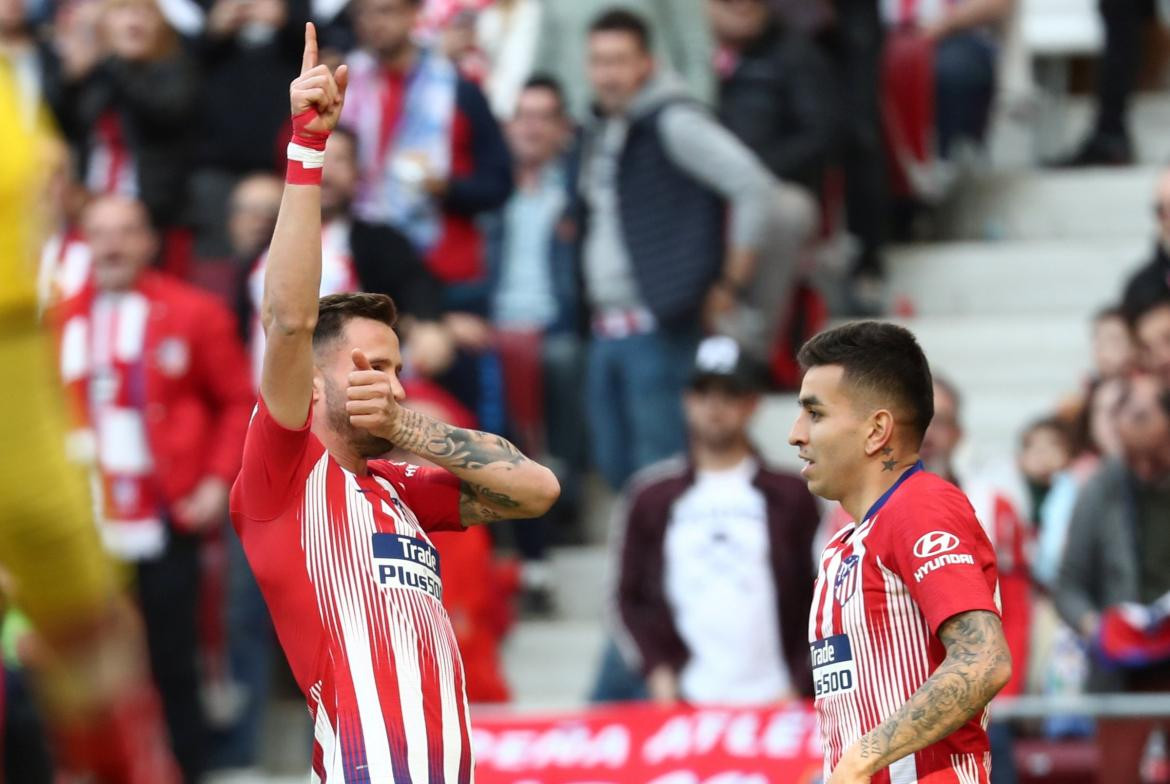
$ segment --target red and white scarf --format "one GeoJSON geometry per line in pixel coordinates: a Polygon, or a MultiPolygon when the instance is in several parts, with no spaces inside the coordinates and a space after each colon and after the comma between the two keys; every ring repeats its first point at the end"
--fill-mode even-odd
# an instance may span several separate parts
{"type": "Polygon", "coordinates": [[[167,535],[144,415],[146,404],[146,335],[151,303],[141,292],[133,291],[119,294],[97,294],[88,312],[69,319],[62,328],[61,375],[77,402],[83,429],[92,433],[96,496],[102,535],[109,552],[128,561],[150,559],[163,552],[167,535]]]}

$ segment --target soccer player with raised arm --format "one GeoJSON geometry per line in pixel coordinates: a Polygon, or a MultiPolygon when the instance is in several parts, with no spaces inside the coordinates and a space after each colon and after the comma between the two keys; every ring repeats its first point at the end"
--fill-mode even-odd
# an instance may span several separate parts
{"type": "Polygon", "coordinates": [[[450,622],[442,607],[439,557],[427,534],[499,519],[537,516],[548,510],[560,491],[555,476],[499,436],[454,427],[401,407],[400,352],[393,301],[383,295],[355,294],[317,298],[321,271],[320,181],[326,140],[339,118],[347,81],[346,67],[318,66],[315,29],[309,24],[300,76],[290,86],[294,133],[288,149],[288,178],[269,255],[261,315],[267,338],[260,382],[260,398],[247,435],[242,469],[231,495],[232,518],[275,622],[277,634],[314,719],[313,782],[397,784],[465,784],[474,778],[463,670],[450,622]],[[423,468],[374,459],[396,446],[425,458],[437,467],[423,468]]]}
{"type": "Polygon", "coordinates": [[[957,487],[924,470],[917,453],[933,414],[933,385],[928,363],[911,332],[891,324],[861,321],[822,333],[804,344],[798,358],[805,371],[799,398],[801,411],[788,438],[806,463],[801,472],[813,494],[840,503],[853,520],[829,542],[820,560],[810,620],[810,641],[816,704],[825,748],[825,773],[828,784],[987,784],[990,779],[990,752],[986,730],[988,701],[1008,682],[1012,664],[1001,626],[995,554],[967,499],[957,487]]]}

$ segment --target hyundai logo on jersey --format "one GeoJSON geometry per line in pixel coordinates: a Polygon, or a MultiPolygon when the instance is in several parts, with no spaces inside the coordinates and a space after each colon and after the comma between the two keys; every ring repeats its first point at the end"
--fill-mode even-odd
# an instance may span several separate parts
{"type": "Polygon", "coordinates": [[[440,578],[439,555],[434,546],[422,539],[388,533],[373,533],[372,544],[375,576],[379,584],[385,587],[403,587],[421,591],[440,601],[442,600],[442,586],[440,578]]]}

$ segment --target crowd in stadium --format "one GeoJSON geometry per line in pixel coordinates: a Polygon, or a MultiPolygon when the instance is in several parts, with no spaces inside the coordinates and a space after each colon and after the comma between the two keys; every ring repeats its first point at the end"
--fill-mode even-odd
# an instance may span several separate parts
{"type": "MultiPolygon", "coordinates": [[[[92,471],[104,543],[131,575],[176,756],[189,782],[218,769],[252,769],[279,659],[265,607],[228,523],[228,494],[239,465],[264,348],[260,309],[267,250],[282,198],[290,80],[298,73],[306,20],[320,29],[323,62],[350,66],[342,124],[327,143],[322,186],[322,293],[385,292],[397,303],[408,405],[451,423],[503,434],[557,472],[562,498],[543,520],[434,538],[444,561],[444,600],[459,639],[472,703],[507,702],[498,649],[515,616],[555,615],[548,547],[577,541],[591,471],[615,494],[616,612],[592,699],[751,703],[811,694],[806,634],[815,547],[845,521],[817,505],[799,480],[761,465],[746,432],[762,393],[799,384],[793,351],[832,315],[884,316],[883,249],[979,155],[995,95],[998,27],[1013,10],[1010,0],[878,2],[859,0],[0,0],[0,63],[18,77],[24,116],[46,111],[59,131],[38,286],[44,313],[59,331],[59,365],[74,424],[69,453],[92,471]],[[809,285],[814,265],[846,231],[840,278],[830,292],[809,285]],[[726,602],[755,597],[729,620],[726,602]],[[882,92],[881,74],[896,74],[897,90],[882,92]]],[[[962,389],[936,377],[935,416],[922,452],[927,468],[964,486],[997,548],[1006,633],[1017,663],[1007,694],[1170,690],[1170,671],[1158,640],[1134,640],[1126,602],[1162,615],[1170,582],[1170,274],[1170,177],[1155,194],[1161,232],[1150,261],[1093,321],[1094,371],[1066,405],[1022,432],[1012,468],[991,476],[956,476],[952,457],[962,438],[962,389]],[[1126,667],[1101,667],[1089,648],[1126,667]]],[[[1096,127],[1064,164],[1126,163],[1133,157],[1124,118],[1136,66],[1137,3],[1105,3],[1107,40],[1096,127]]],[[[20,672],[28,633],[15,612],[5,620],[6,722],[8,781],[48,782],[50,763],[20,672]]],[[[1129,722],[1099,723],[1105,768],[1136,767],[1147,741],[1129,722]]],[[[1088,734],[1084,720],[1053,718],[1036,732],[1058,737],[1088,734]]],[[[997,781],[1011,781],[1010,727],[997,736],[997,781]]]]}

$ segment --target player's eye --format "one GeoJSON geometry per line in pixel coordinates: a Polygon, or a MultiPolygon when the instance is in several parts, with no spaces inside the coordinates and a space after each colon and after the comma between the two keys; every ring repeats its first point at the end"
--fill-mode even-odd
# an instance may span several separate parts
{"type": "Polygon", "coordinates": [[[810,420],[814,422],[818,421],[822,416],[820,412],[813,410],[809,410],[808,412],[810,420]]]}

